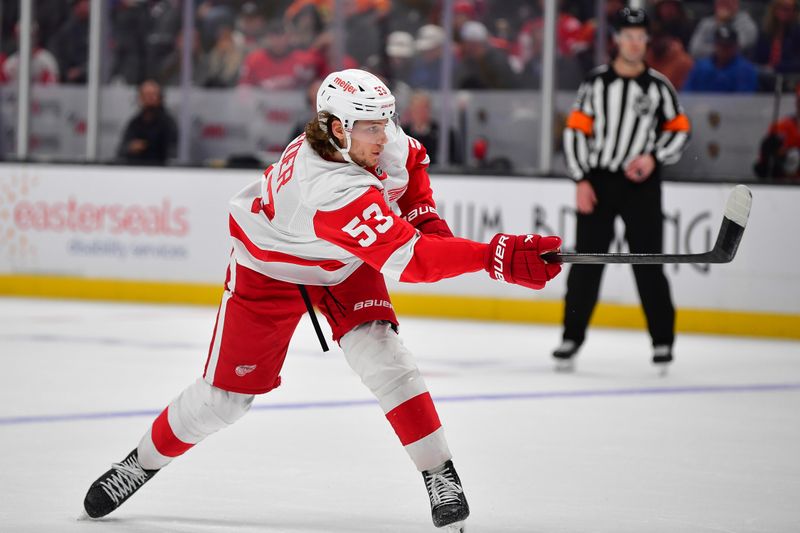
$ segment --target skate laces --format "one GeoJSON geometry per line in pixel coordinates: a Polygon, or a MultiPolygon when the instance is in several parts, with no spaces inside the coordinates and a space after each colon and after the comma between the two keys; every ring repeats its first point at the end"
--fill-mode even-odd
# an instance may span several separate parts
{"type": "Polygon", "coordinates": [[[132,456],[122,462],[112,464],[112,469],[116,471],[106,480],[100,482],[100,484],[107,495],[117,504],[133,492],[148,479],[148,474],[139,463],[136,457],[132,456]]]}
{"type": "Polygon", "coordinates": [[[459,494],[463,494],[463,489],[454,479],[453,474],[449,468],[445,467],[440,472],[428,472],[426,479],[426,485],[429,493],[432,506],[436,506],[441,504],[456,503],[460,501],[459,494]]]}

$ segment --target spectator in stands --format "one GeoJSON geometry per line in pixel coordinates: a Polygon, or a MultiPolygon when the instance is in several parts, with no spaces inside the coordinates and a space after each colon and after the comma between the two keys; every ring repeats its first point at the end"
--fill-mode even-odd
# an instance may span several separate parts
{"type": "Polygon", "coordinates": [[[588,21],[596,15],[597,0],[569,0],[569,10],[582,21],[588,21]]]}
{"type": "MultiPolygon", "coordinates": [[[[39,45],[37,24],[32,24],[32,47],[30,73],[31,82],[35,84],[54,84],[59,82],[59,71],[58,64],[54,56],[50,52],[39,45]]],[[[19,58],[19,53],[16,51],[6,58],[0,54],[0,83],[16,82],[18,80],[19,58]]],[[[19,22],[14,27],[15,36],[19,39],[19,22]]]]}
{"type": "Polygon", "coordinates": [[[148,6],[141,2],[114,2],[110,15],[111,54],[111,71],[110,75],[112,83],[121,83],[127,85],[138,85],[145,79],[147,72],[145,46],[146,36],[150,26],[150,18],[148,6]]]}
{"type": "Polygon", "coordinates": [[[656,28],[646,55],[647,64],[667,77],[677,90],[682,89],[694,65],[694,61],[685,49],[683,44],[679,38],[670,33],[660,31],[656,28]]]}
{"type": "Polygon", "coordinates": [[[800,82],[795,87],[796,106],[794,115],[785,117],[770,125],[769,129],[760,146],[759,159],[753,167],[757,176],[764,179],[773,178],[785,178],[800,179],[800,82]]]}
{"type": "MultiPolygon", "coordinates": [[[[340,67],[333,64],[334,55],[331,49],[334,44],[333,33],[326,28],[326,22],[322,12],[329,12],[330,0],[295,0],[285,11],[283,15],[287,25],[287,30],[290,36],[290,48],[304,52],[303,56],[299,59],[303,65],[307,65],[312,73],[311,77],[323,79],[331,72],[340,67]]],[[[342,59],[341,69],[358,68],[360,64],[352,57],[346,53],[342,59]]]]}
{"type": "MultiPolygon", "coordinates": [[[[557,52],[560,57],[572,57],[590,48],[592,44],[593,31],[585,27],[581,21],[568,12],[565,0],[558,0],[558,10],[556,24],[556,42],[557,52]]],[[[540,15],[524,23],[520,31],[543,34],[544,28],[544,0],[539,0],[538,3],[540,15]]]]}
{"type": "Polygon", "coordinates": [[[244,51],[235,41],[232,27],[223,25],[217,29],[216,42],[208,54],[206,60],[207,73],[204,86],[209,87],[231,87],[237,84],[241,67],[244,57],[244,51]]]}
{"type": "MultiPolygon", "coordinates": [[[[38,31],[43,44],[53,36],[69,17],[71,9],[71,2],[63,0],[35,0],[33,13],[34,17],[34,21],[38,27],[38,31]]],[[[15,14],[13,9],[9,10],[9,4],[16,4],[18,7],[21,2],[13,0],[4,0],[2,3],[2,18],[11,17],[10,21],[14,26],[19,19],[15,14]]],[[[15,39],[15,35],[12,30],[8,35],[15,39]]],[[[8,36],[4,32],[3,39],[8,36]]]]}
{"type": "Polygon", "coordinates": [[[685,48],[688,44],[691,36],[691,28],[692,26],[683,3],[681,0],[657,0],[654,6],[653,27],[654,32],[663,35],[668,35],[679,40],[685,53],[685,48]]]}
{"type": "MultiPolygon", "coordinates": [[[[176,86],[181,84],[181,69],[183,57],[184,39],[183,29],[176,35],[173,50],[163,58],[160,64],[157,77],[156,78],[161,85],[166,86],[176,86]]],[[[208,78],[208,71],[207,58],[203,53],[198,30],[194,30],[191,42],[192,74],[191,84],[198,87],[205,86],[208,78]]]]}
{"type": "Polygon", "coordinates": [[[374,70],[380,66],[384,37],[381,29],[391,3],[387,0],[345,0],[344,4],[346,9],[345,32],[345,49],[347,54],[354,58],[357,64],[361,66],[366,66],[374,70]]]}
{"type": "MultiPolygon", "coordinates": [[[[462,29],[465,24],[472,21],[479,21],[485,9],[479,9],[476,3],[485,4],[485,2],[472,0],[453,0],[453,33],[452,37],[454,42],[460,44],[462,41],[462,29]]],[[[444,0],[438,0],[437,6],[440,11],[444,6],[444,0]]]]}
{"type": "Polygon", "coordinates": [[[462,50],[461,61],[457,69],[456,80],[456,86],[463,89],[507,89],[514,88],[517,84],[506,53],[491,46],[489,42],[489,32],[481,22],[469,21],[463,25],[461,30],[462,50]]]}
{"type": "Polygon", "coordinates": [[[195,14],[195,26],[198,31],[201,46],[203,50],[207,50],[211,48],[216,41],[217,34],[220,27],[231,25],[235,19],[236,11],[234,4],[234,0],[196,0],[197,8],[195,14]]]}
{"type": "Polygon", "coordinates": [[[388,31],[404,31],[413,34],[417,32],[422,25],[430,21],[430,13],[432,6],[431,0],[412,0],[398,1],[396,0],[392,2],[390,12],[387,17],[388,31]]]}
{"type": "Polygon", "coordinates": [[[119,161],[130,164],[164,165],[170,157],[175,155],[177,140],[177,128],[174,120],[163,106],[161,87],[153,80],[147,80],[139,86],[139,96],[140,110],[127,124],[120,143],[117,154],[119,161]]]}
{"type": "Polygon", "coordinates": [[[323,79],[315,79],[306,87],[306,97],[307,111],[304,111],[303,116],[297,121],[293,127],[286,144],[288,144],[300,135],[305,132],[305,128],[310,119],[316,115],[317,103],[317,93],[323,79]]]}
{"type": "Polygon", "coordinates": [[[764,20],[763,31],[759,38],[754,57],[755,62],[775,72],[786,73],[795,73],[800,72],[800,26],[798,19],[796,0],[773,0],[768,7],[764,20]]]}
{"type": "Polygon", "coordinates": [[[446,35],[444,29],[431,23],[423,26],[418,30],[415,43],[417,55],[413,64],[410,79],[410,85],[415,88],[421,89],[436,90],[440,88],[441,71],[443,47],[446,35]]]}
{"type": "Polygon", "coordinates": [[[87,75],[89,25],[89,0],[72,0],[72,7],[70,15],[64,24],[49,41],[47,48],[53,52],[57,60],[62,81],[71,84],[81,84],[86,82],[87,75]]]}
{"type": "Polygon", "coordinates": [[[502,43],[502,47],[506,50],[509,50],[513,44],[514,38],[516,34],[512,29],[510,22],[506,19],[502,18],[494,18],[492,31],[498,43],[502,43]]]}
{"type": "MultiPolygon", "coordinates": [[[[591,41],[594,30],[591,25],[586,25],[567,12],[565,0],[560,0],[558,4],[559,10],[556,22],[556,78],[560,89],[577,89],[584,76],[577,55],[589,50],[592,45],[591,41]]],[[[544,20],[541,14],[544,9],[543,0],[539,0],[540,15],[524,23],[517,36],[517,41],[510,59],[512,70],[519,76],[520,86],[527,88],[538,88],[540,84],[544,26],[544,20]]]]}
{"type": "MultiPolygon", "coordinates": [[[[431,97],[426,91],[417,91],[411,96],[406,114],[408,119],[402,125],[403,129],[407,134],[421,142],[431,160],[431,164],[436,164],[439,154],[439,140],[441,135],[438,122],[433,117],[431,111],[431,97]]],[[[462,153],[462,141],[457,135],[455,130],[451,128],[449,134],[449,163],[453,165],[462,165],[464,161],[462,153]]]]}
{"type": "Polygon", "coordinates": [[[386,47],[387,64],[386,67],[386,77],[393,82],[401,82],[409,85],[415,53],[415,44],[414,37],[409,33],[401,31],[396,31],[389,34],[387,38],[386,47]]]}
{"type": "Polygon", "coordinates": [[[754,66],[742,56],[739,50],[738,36],[733,26],[720,25],[715,32],[713,56],[707,58],[699,59],[693,68],[683,88],[685,92],[726,92],[751,93],[756,91],[758,84],[758,75],[754,66]]]}
{"type": "Polygon", "coordinates": [[[291,50],[290,41],[284,23],[280,20],[274,20],[269,22],[263,46],[246,56],[241,71],[239,83],[245,85],[251,85],[270,90],[281,90],[296,89],[303,86],[314,77],[314,65],[310,64],[308,54],[298,50],[291,50]]]}
{"type": "MultiPolygon", "coordinates": [[[[605,18],[605,34],[606,49],[608,57],[602,59],[600,62],[609,61],[616,45],[613,38],[614,34],[613,30],[617,15],[620,9],[624,8],[627,3],[623,0],[606,0],[604,16],[605,18]]],[[[580,62],[583,70],[587,72],[595,67],[595,51],[593,47],[577,56],[580,62]]],[[[599,26],[599,22],[596,17],[585,22],[584,29],[587,33],[587,40],[593,44],[596,42],[596,36],[599,26]]]]}
{"type": "Polygon", "coordinates": [[[287,10],[284,16],[290,33],[292,47],[296,49],[308,50],[317,48],[317,40],[325,31],[325,23],[318,7],[312,3],[308,3],[293,11],[287,10]]]}
{"type": "Polygon", "coordinates": [[[530,25],[524,25],[522,30],[518,33],[515,45],[512,53],[509,58],[510,65],[518,80],[519,86],[524,89],[538,89],[541,87],[542,67],[542,35],[540,31],[533,32],[534,28],[530,25]]]}
{"type": "Polygon", "coordinates": [[[150,0],[147,4],[149,12],[148,29],[144,42],[146,54],[146,76],[152,78],[158,77],[164,58],[174,50],[175,40],[181,26],[181,11],[180,0],[150,0]]]}
{"type": "Polygon", "coordinates": [[[758,29],[756,24],[748,13],[739,9],[739,0],[714,0],[714,15],[701,20],[692,36],[689,48],[690,54],[696,58],[703,58],[708,57],[714,53],[715,45],[715,32],[718,26],[723,25],[733,26],[738,36],[739,49],[744,53],[748,54],[758,40],[758,29]]]}
{"type": "Polygon", "coordinates": [[[261,42],[266,33],[267,22],[262,13],[255,2],[245,2],[241,8],[236,23],[236,28],[234,33],[234,37],[237,42],[237,46],[241,48],[246,55],[256,50],[261,46],[261,42]]]}
{"type": "MultiPolygon", "coordinates": [[[[6,55],[12,52],[17,46],[13,36],[14,34],[14,27],[20,18],[20,2],[15,0],[0,0],[0,9],[2,9],[0,20],[0,54],[6,55]]],[[[59,25],[63,22],[64,18],[59,21],[59,25]]]]}

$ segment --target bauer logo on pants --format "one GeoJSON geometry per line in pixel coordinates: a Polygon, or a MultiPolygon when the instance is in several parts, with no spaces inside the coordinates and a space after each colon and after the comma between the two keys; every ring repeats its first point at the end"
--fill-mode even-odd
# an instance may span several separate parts
{"type": "Polygon", "coordinates": [[[374,300],[368,300],[356,303],[354,306],[353,310],[356,311],[366,308],[373,307],[380,307],[393,308],[391,302],[384,300],[372,299],[374,300]]]}
{"type": "Polygon", "coordinates": [[[247,374],[255,370],[257,365],[240,365],[235,368],[235,372],[237,376],[242,377],[243,377],[247,374]]]}

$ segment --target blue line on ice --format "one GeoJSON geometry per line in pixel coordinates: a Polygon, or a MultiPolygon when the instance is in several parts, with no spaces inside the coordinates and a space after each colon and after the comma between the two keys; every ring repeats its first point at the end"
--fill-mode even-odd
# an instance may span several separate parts
{"type": "MultiPolygon", "coordinates": [[[[535,391],[511,393],[493,393],[456,396],[440,396],[433,399],[438,403],[491,402],[491,401],[534,400],[566,398],[615,397],[632,396],[698,394],[754,393],[800,391],[800,383],[766,383],[758,384],[688,386],[674,387],[631,388],[597,390],[535,391]]],[[[124,418],[131,417],[153,417],[159,414],[160,410],[135,410],[129,411],[60,414],[0,417],[0,426],[124,418]]],[[[252,410],[287,410],[344,408],[377,404],[374,399],[358,399],[311,402],[264,404],[253,405],[252,410]]]]}

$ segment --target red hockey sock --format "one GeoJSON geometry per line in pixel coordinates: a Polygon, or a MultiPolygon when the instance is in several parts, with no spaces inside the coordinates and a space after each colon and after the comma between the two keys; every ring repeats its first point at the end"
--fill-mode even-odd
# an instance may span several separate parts
{"type": "Polygon", "coordinates": [[[194,444],[184,442],[177,438],[169,423],[168,416],[169,406],[160,413],[153,423],[151,434],[153,443],[157,451],[161,454],[167,457],[176,457],[184,453],[191,448],[194,444]]]}
{"type": "Polygon", "coordinates": [[[387,413],[386,416],[404,446],[411,444],[429,435],[441,427],[441,423],[430,395],[427,391],[402,403],[387,413]]]}

